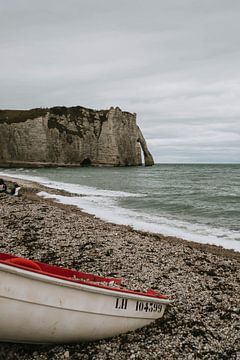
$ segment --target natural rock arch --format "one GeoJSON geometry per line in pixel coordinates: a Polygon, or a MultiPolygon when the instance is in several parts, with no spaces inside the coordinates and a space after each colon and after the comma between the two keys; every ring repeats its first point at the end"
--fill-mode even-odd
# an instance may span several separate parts
{"type": "Polygon", "coordinates": [[[139,126],[138,129],[138,137],[137,142],[139,142],[141,146],[142,152],[143,150],[144,160],[145,166],[150,166],[154,165],[154,161],[152,156],[147,147],[146,141],[145,140],[140,129],[139,130],[139,126]]]}
{"type": "Polygon", "coordinates": [[[52,166],[138,166],[145,162],[146,167],[154,164],[153,159],[147,147],[146,141],[136,123],[136,115],[113,107],[108,110],[97,110],[89,109],[79,106],[69,108],[61,106],[52,108],[25,110],[0,110],[0,166],[10,167],[8,166],[20,167],[29,166],[33,167],[52,166]]]}

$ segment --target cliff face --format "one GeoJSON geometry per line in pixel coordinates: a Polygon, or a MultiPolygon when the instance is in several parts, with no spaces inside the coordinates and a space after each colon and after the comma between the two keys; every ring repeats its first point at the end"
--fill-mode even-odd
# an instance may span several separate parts
{"type": "Polygon", "coordinates": [[[16,110],[0,110],[0,166],[78,166],[91,165],[134,166],[142,164],[141,153],[142,149],[146,166],[153,165],[153,159],[148,149],[144,138],[140,130],[136,124],[136,115],[122,111],[118,108],[110,108],[110,110],[104,110],[96,111],[78,106],[69,108],[63,107],[56,107],[48,109],[16,110]]]}

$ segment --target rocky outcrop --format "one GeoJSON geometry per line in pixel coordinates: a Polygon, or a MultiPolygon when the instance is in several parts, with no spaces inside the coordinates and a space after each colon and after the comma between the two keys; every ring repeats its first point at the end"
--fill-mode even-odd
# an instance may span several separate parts
{"type": "Polygon", "coordinates": [[[124,112],[118,108],[110,108],[110,110],[101,110],[97,111],[78,106],[69,108],[63,107],[54,107],[49,109],[15,110],[0,110],[0,166],[78,166],[91,165],[96,166],[100,165],[119,166],[133,166],[142,165],[141,148],[143,153],[146,166],[153,165],[153,159],[147,147],[146,142],[139,128],[136,124],[136,115],[128,112],[124,112]]]}

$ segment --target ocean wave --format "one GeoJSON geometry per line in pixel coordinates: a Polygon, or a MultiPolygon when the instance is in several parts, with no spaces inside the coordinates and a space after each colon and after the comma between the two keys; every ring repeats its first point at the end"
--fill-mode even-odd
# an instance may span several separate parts
{"type": "MultiPolygon", "coordinates": [[[[235,208],[228,209],[226,202],[218,204],[214,201],[208,207],[203,201],[200,195],[195,199],[190,198],[186,193],[184,184],[180,186],[178,181],[167,188],[167,193],[160,188],[168,184],[168,180],[162,179],[160,183],[157,175],[157,186],[156,181],[151,183],[150,179],[149,170],[144,173],[144,181],[137,182],[136,174],[129,173],[128,181],[121,187],[122,184],[118,181],[118,174],[113,176],[108,170],[107,174],[112,176],[111,180],[115,187],[133,192],[100,189],[96,187],[69,182],[70,175],[64,177],[65,182],[57,181],[59,174],[54,174],[55,178],[51,180],[40,175],[36,175],[36,170],[25,171],[26,169],[8,170],[0,171],[0,176],[8,176],[25,180],[33,181],[52,189],[63,190],[71,194],[68,196],[58,195],[40,191],[39,195],[47,198],[51,198],[65,204],[77,206],[84,211],[94,215],[106,221],[132,226],[134,229],[176,237],[201,243],[213,244],[240,251],[240,237],[238,223],[231,215],[232,221],[223,220],[230,210],[235,212],[235,208]],[[143,194],[134,192],[135,187],[139,192],[143,191],[143,194]],[[187,207],[188,203],[192,206],[194,205],[194,209],[187,207]],[[129,187],[128,182],[131,181],[133,186],[129,187]],[[157,195],[156,191],[160,191],[157,195]]],[[[105,185],[105,179],[101,182],[106,174],[105,172],[101,177],[96,178],[99,182],[99,187],[105,185]]],[[[99,176],[99,171],[97,172],[91,172],[90,176],[99,176]]],[[[74,180],[79,181],[76,175],[74,180]]],[[[62,170],[63,175],[66,170],[62,170]]],[[[193,187],[194,184],[189,180],[193,187]]],[[[209,194],[211,197],[211,188],[209,194]]],[[[48,172],[45,170],[44,175],[48,172]]],[[[81,174],[83,178],[85,174],[81,174]]]]}
{"type": "Polygon", "coordinates": [[[0,176],[6,176],[10,177],[29,181],[36,182],[47,187],[54,189],[63,190],[73,194],[76,194],[84,196],[92,196],[119,197],[123,198],[128,197],[142,197],[146,196],[145,194],[133,193],[122,191],[118,191],[98,189],[94,187],[91,187],[83,185],[68,183],[52,181],[47,178],[22,174],[12,173],[5,171],[1,171],[0,176]]]}
{"type": "Polygon", "coordinates": [[[90,196],[85,197],[73,196],[66,196],[54,194],[50,194],[46,192],[39,192],[38,195],[45,198],[52,199],[58,202],[68,205],[75,205],[83,211],[96,216],[101,219],[108,222],[113,222],[117,224],[128,225],[137,230],[145,231],[162,234],[168,236],[172,236],[200,243],[219,245],[225,248],[240,251],[240,239],[239,234],[235,231],[230,231],[225,229],[213,228],[200,224],[194,224],[161,216],[153,216],[145,213],[137,212],[133,210],[123,208],[118,206],[117,201],[114,201],[108,198],[101,198],[100,202],[98,197],[90,196]]]}

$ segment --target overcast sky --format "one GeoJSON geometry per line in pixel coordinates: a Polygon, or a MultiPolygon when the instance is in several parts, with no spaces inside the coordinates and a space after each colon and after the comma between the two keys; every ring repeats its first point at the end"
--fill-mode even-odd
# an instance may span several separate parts
{"type": "Polygon", "coordinates": [[[0,0],[0,109],[13,108],[26,109],[34,107],[48,107],[58,105],[72,106],[77,105],[98,109],[118,106],[123,110],[137,113],[137,119],[156,162],[240,162],[240,0],[234,0],[0,0]]]}

